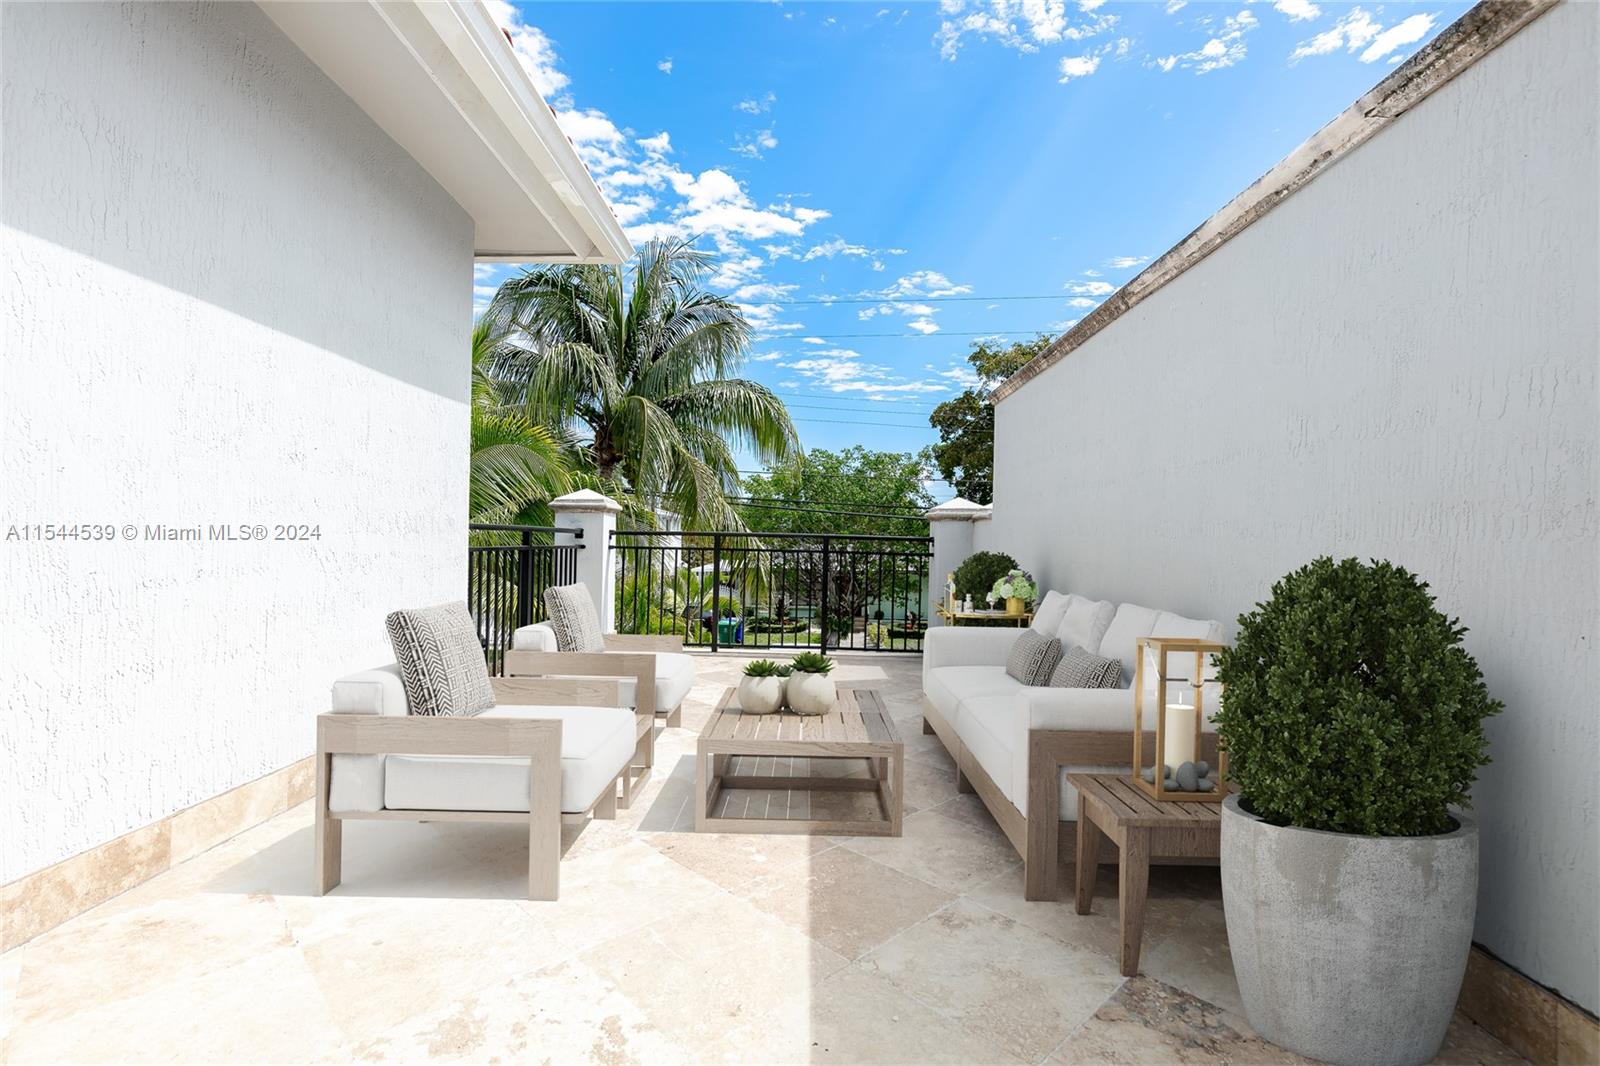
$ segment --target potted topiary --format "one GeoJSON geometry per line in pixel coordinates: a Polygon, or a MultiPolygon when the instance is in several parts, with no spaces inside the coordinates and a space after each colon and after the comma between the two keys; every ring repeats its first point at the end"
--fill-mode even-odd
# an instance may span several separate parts
{"type": "Polygon", "coordinates": [[[1037,597],[1037,587],[1031,575],[1021,569],[1013,568],[995,582],[990,593],[991,600],[1004,602],[1006,613],[1012,616],[1019,616],[1023,614],[1027,605],[1037,597]]]}
{"type": "Polygon", "coordinates": [[[833,668],[834,662],[821,653],[803,652],[793,657],[792,672],[786,687],[786,695],[789,708],[797,714],[808,715],[821,715],[830,712],[838,698],[835,683],[827,676],[833,668]]]}
{"type": "Polygon", "coordinates": [[[770,660],[759,659],[746,663],[738,689],[739,706],[744,712],[755,714],[770,714],[782,708],[784,700],[784,680],[776,663],[770,660]]]}
{"type": "Polygon", "coordinates": [[[781,705],[784,709],[788,707],[788,683],[793,671],[792,665],[786,663],[777,665],[776,670],[782,686],[782,701],[781,705]]]}
{"type": "Polygon", "coordinates": [[[1007,554],[999,552],[981,551],[967,557],[954,572],[955,599],[959,602],[965,597],[970,595],[975,603],[987,601],[996,582],[1007,573],[1018,566],[1016,560],[1007,554]]]}
{"type": "Polygon", "coordinates": [[[1477,768],[1487,763],[1483,719],[1502,707],[1489,695],[1476,662],[1461,645],[1465,629],[1436,609],[1427,585],[1392,563],[1323,558],[1279,580],[1268,600],[1240,618],[1236,644],[1217,658],[1225,693],[1215,724],[1229,754],[1229,779],[1237,786],[1222,810],[1221,869],[1228,941],[1248,1022],[1262,1037],[1301,1054],[1333,1063],[1420,1064],[1435,1057],[1451,1020],[1471,943],[1477,890],[1478,838],[1475,823],[1451,809],[1466,807],[1477,768]]]}

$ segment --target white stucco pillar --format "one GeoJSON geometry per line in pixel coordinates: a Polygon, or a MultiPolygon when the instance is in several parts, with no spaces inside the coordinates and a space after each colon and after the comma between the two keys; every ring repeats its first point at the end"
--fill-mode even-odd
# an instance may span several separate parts
{"type": "MultiPolygon", "coordinates": [[[[929,578],[932,605],[936,607],[944,602],[944,589],[949,576],[973,551],[973,537],[974,521],[990,517],[991,508],[957,497],[926,512],[933,544],[929,578]]],[[[936,612],[929,619],[929,625],[944,624],[936,612]]]]}
{"type": "Polygon", "coordinates": [[[587,587],[595,604],[602,632],[615,632],[615,571],[612,559],[612,537],[621,505],[605,495],[585,489],[559,497],[550,503],[555,526],[581,529],[581,537],[566,533],[556,534],[556,544],[583,544],[576,558],[576,580],[587,587]]]}

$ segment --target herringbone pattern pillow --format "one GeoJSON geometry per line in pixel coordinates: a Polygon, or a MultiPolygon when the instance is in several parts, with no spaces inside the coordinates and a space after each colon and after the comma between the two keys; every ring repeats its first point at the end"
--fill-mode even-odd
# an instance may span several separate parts
{"type": "Polygon", "coordinates": [[[1051,673],[1048,682],[1051,687],[1096,688],[1121,688],[1122,665],[1119,659],[1102,657],[1088,652],[1081,647],[1073,646],[1067,650],[1051,673]]]}
{"type": "Polygon", "coordinates": [[[1062,653],[1060,641],[1040,634],[1031,629],[1024,629],[1013,645],[1007,661],[1006,670],[1009,675],[1025,685],[1036,686],[1046,683],[1062,653]]]}
{"type": "Polygon", "coordinates": [[[428,608],[392,612],[386,619],[386,627],[400,669],[410,714],[422,716],[473,716],[494,706],[494,698],[488,675],[483,648],[477,637],[471,616],[464,603],[451,603],[428,608]]]}
{"type": "Polygon", "coordinates": [[[544,591],[544,598],[549,620],[556,636],[558,652],[604,652],[604,642],[594,604],[586,586],[581,583],[564,586],[551,586],[544,591]]]}

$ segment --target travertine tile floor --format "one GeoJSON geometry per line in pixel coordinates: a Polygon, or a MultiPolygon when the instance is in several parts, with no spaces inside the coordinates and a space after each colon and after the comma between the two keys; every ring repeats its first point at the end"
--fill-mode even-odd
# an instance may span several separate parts
{"type": "MultiPolygon", "coordinates": [[[[906,835],[901,839],[694,835],[689,804],[693,737],[742,660],[704,657],[682,728],[662,736],[658,775],[634,810],[570,833],[559,904],[523,901],[526,840],[514,826],[347,824],[344,883],[328,898],[312,895],[312,810],[305,804],[0,957],[0,1057],[7,1061],[209,1061],[763,1062],[1184,1063],[1297,1061],[1249,1032],[1230,971],[1216,870],[1169,868],[1154,870],[1142,975],[1127,981],[1117,974],[1114,879],[1107,875],[1093,915],[1076,916],[1070,903],[1024,903],[1019,860],[978,802],[955,793],[950,763],[935,739],[919,731],[919,659],[896,656],[844,658],[837,679],[882,687],[908,746],[906,835]]],[[[1467,1021],[1458,1019],[1441,1062],[1508,1063],[1521,1061],[1467,1021]]]]}

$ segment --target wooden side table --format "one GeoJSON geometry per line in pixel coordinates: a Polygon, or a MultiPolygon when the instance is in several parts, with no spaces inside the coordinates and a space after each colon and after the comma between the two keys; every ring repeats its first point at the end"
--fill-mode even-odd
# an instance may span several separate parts
{"type": "Polygon", "coordinates": [[[875,690],[840,686],[836,706],[825,715],[803,716],[786,711],[763,715],[744,714],[739,706],[736,687],[729,686],[696,744],[696,832],[795,833],[803,834],[900,836],[902,831],[904,771],[903,743],[881,698],[875,690]],[[797,792],[844,790],[875,793],[880,819],[855,821],[792,817],[734,817],[720,812],[721,799],[726,790],[778,790],[797,792]],[[869,777],[824,777],[778,774],[778,764],[795,759],[865,759],[872,772],[869,777]],[[759,767],[755,773],[736,773],[739,761],[759,767]]]}
{"type": "Polygon", "coordinates": [[[1034,615],[1032,611],[1025,611],[1020,614],[1010,614],[1003,610],[952,611],[940,605],[936,610],[937,615],[951,625],[959,625],[965,622],[986,621],[1008,621],[1019,627],[1026,627],[1031,625],[1034,615]]]}
{"type": "Polygon", "coordinates": [[[1133,785],[1126,774],[1070,774],[1066,779],[1077,790],[1079,801],[1076,858],[1076,912],[1090,914],[1102,835],[1110,838],[1119,848],[1120,971],[1126,977],[1138,972],[1151,857],[1218,857],[1220,853],[1220,804],[1207,802],[1155,801],[1133,785]]]}

